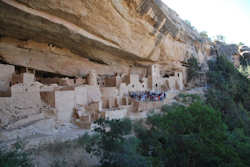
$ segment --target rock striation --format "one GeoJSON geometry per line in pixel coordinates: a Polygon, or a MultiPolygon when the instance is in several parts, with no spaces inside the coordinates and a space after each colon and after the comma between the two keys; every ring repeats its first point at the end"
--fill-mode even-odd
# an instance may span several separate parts
{"type": "MultiPolygon", "coordinates": [[[[204,68],[213,53],[212,45],[208,40],[201,38],[198,32],[188,25],[172,10],[159,0],[82,0],[72,1],[50,0],[0,0],[0,143],[11,143],[18,137],[35,140],[34,144],[39,143],[46,137],[58,138],[58,136],[68,136],[77,138],[79,134],[84,132],[78,129],[91,129],[94,121],[100,118],[111,119],[121,119],[125,117],[136,119],[145,118],[152,109],[159,111],[162,105],[172,103],[180,92],[184,92],[187,84],[186,61],[189,57],[195,56],[204,68]]],[[[222,47],[213,49],[217,51],[222,47]]]]}
{"type": "Polygon", "coordinates": [[[39,1],[35,0],[0,0],[0,33],[1,37],[0,46],[0,59],[5,62],[16,65],[19,65],[45,71],[57,73],[72,76],[81,76],[88,73],[91,68],[95,69],[98,74],[120,71],[129,71],[130,66],[143,66],[156,63],[163,64],[166,70],[182,70],[182,63],[188,56],[195,56],[203,63],[210,52],[210,47],[208,43],[201,40],[200,35],[178,17],[178,15],[159,0],[105,0],[101,2],[89,0],[70,1],[50,0],[39,1]]]}

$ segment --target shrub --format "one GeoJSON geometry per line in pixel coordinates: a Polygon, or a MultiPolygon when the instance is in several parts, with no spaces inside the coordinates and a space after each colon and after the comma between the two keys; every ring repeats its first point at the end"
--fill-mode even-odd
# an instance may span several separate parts
{"type": "Polygon", "coordinates": [[[206,39],[211,42],[212,42],[212,39],[208,36],[207,31],[202,31],[201,33],[200,31],[200,36],[205,39],[206,39]]]}
{"type": "Polygon", "coordinates": [[[226,38],[224,37],[226,36],[220,35],[216,35],[215,40],[216,41],[217,41],[225,43],[226,38]]]}
{"type": "Polygon", "coordinates": [[[90,143],[93,137],[86,133],[85,134],[79,137],[76,141],[76,145],[84,148],[86,147],[88,143],[90,143]]]}
{"type": "Polygon", "coordinates": [[[69,149],[73,148],[74,142],[70,141],[57,141],[53,143],[51,143],[49,144],[44,146],[44,147],[48,152],[53,154],[55,155],[59,155],[64,151],[68,149],[69,149]]]}
{"type": "Polygon", "coordinates": [[[33,167],[32,160],[29,153],[23,151],[23,144],[20,142],[19,142],[14,145],[14,149],[9,151],[0,150],[0,166],[3,167],[33,167]]]}
{"type": "Polygon", "coordinates": [[[232,63],[229,62],[225,57],[221,56],[219,57],[218,57],[216,62],[210,62],[209,64],[210,70],[208,73],[208,83],[211,89],[213,89],[217,91],[219,91],[219,90],[234,102],[234,103],[239,104],[241,103],[246,110],[250,112],[250,102],[249,104],[250,98],[250,81],[235,68],[232,63]]]}
{"type": "Polygon", "coordinates": [[[195,167],[209,166],[213,167],[220,166],[249,166],[249,162],[245,161],[244,157],[249,156],[249,151],[243,147],[249,148],[249,139],[242,133],[236,137],[236,133],[229,133],[226,125],[222,118],[222,114],[209,106],[201,102],[195,102],[188,107],[180,106],[174,106],[174,110],[167,111],[160,115],[155,115],[149,118],[148,119],[148,124],[151,128],[149,130],[139,131],[136,132],[137,136],[141,141],[140,148],[141,154],[149,158],[154,166],[160,167],[163,166],[171,166],[180,167],[184,166],[195,167]]]}
{"type": "Polygon", "coordinates": [[[207,99],[207,103],[223,113],[223,117],[228,125],[230,130],[232,130],[235,128],[243,128],[246,133],[250,135],[249,128],[250,120],[246,112],[250,112],[250,81],[235,68],[232,63],[229,62],[225,57],[219,56],[215,62],[209,62],[210,69],[207,75],[209,88],[206,94],[207,99]]]}
{"type": "Polygon", "coordinates": [[[100,119],[96,122],[98,126],[94,130],[97,134],[86,147],[86,151],[91,154],[100,157],[100,163],[102,167],[144,167],[148,166],[148,161],[144,157],[137,153],[137,148],[139,144],[139,140],[135,137],[131,136],[124,136],[130,134],[132,125],[130,120],[127,119],[123,120],[108,120],[100,119]]]}
{"type": "Polygon", "coordinates": [[[240,64],[243,70],[243,71],[247,72],[249,71],[247,71],[249,66],[250,66],[250,57],[248,56],[244,56],[244,55],[240,57],[240,64]]]}
{"type": "Polygon", "coordinates": [[[200,31],[200,36],[204,38],[209,38],[209,37],[206,31],[202,31],[201,33],[200,31]]]}
{"type": "Polygon", "coordinates": [[[192,81],[190,80],[194,79],[199,76],[199,72],[201,69],[200,65],[199,64],[197,59],[193,56],[191,57],[187,60],[187,64],[188,68],[187,69],[188,81],[192,81]]]}
{"type": "Polygon", "coordinates": [[[197,101],[201,101],[201,96],[200,96],[196,94],[184,94],[182,93],[177,96],[177,100],[187,105],[191,104],[197,101]]]}
{"type": "Polygon", "coordinates": [[[198,99],[188,107],[180,105],[165,106],[162,113],[148,117],[147,121],[136,122],[133,127],[136,136],[124,132],[122,128],[122,121],[116,120],[109,121],[101,119],[96,122],[99,126],[95,128],[96,136],[95,135],[86,148],[88,152],[100,158],[100,163],[102,167],[145,167],[149,166],[156,167],[161,167],[170,166],[181,167],[185,166],[192,167],[223,167],[227,166],[234,167],[248,167],[250,162],[247,158],[250,154],[250,138],[245,133],[244,128],[236,128],[229,130],[226,120],[222,112],[218,111],[198,99]]]}
{"type": "Polygon", "coordinates": [[[58,160],[53,161],[50,165],[50,167],[68,167],[68,164],[66,160],[60,160],[62,161],[58,160]]]}

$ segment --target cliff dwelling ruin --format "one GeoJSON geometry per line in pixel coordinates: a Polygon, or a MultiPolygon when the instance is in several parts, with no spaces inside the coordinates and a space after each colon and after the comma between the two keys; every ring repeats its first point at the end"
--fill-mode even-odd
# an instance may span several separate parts
{"type": "MultiPolygon", "coordinates": [[[[248,153],[250,116],[248,112],[250,91],[249,81],[244,76],[250,64],[250,48],[241,44],[227,44],[223,39],[217,41],[209,37],[206,31],[199,32],[188,20],[182,20],[177,13],[165,4],[166,0],[0,0],[0,167],[19,166],[51,167],[66,166],[74,167],[121,166],[135,167],[168,166],[238,166],[243,166],[248,153]],[[228,60],[238,69],[234,69],[228,60]]],[[[197,12],[197,5],[173,2],[178,6],[182,5],[197,12]]],[[[199,14],[204,22],[206,26],[209,21],[199,14]]],[[[240,7],[231,3],[224,8],[231,7],[240,7]]],[[[199,9],[208,8],[202,3],[199,9]]],[[[220,22],[228,21],[229,16],[220,22]]]]}
{"type": "Polygon", "coordinates": [[[37,137],[60,136],[64,139],[76,137],[80,133],[93,127],[95,120],[100,118],[109,119],[120,119],[124,118],[137,119],[145,118],[153,109],[157,111],[165,104],[171,103],[180,92],[185,91],[187,80],[186,68],[183,63],[191,56],[196,57],[201,64],[205,64],[209,57],[211,48],[209,42],[201,40],[199,34],[181,20],[176,13],[158,0],[140,0],[120,1],[116,0],[96,1],[75,1],[47,0],[43,1],[21,0],[0,0],[0,139],[0,143],[14,141],[17,137],[32,139],[37,137]]]}
{"type": "Polygon", "coordinates": [[[133,113],[152,110],[160,107],[176,95],[178,91],[183,90],[184,86],[183,72],[174,72],[174,76],[162,76],[160,73],[160,65],[154,64],[147,67],[143,74],[131,68],[131,73],[117,73],[113,75],[99,75],[93,70],[84,78],[77,78],[59,77],[55,74],[46,75],[42,72],[25,68],[4,64],[0,64],[1,71],[0,78],[0,95],[1,117],[1,127],[7,129],[16,128],[36,120],[54,118],[57,123],[68,123],[73,122],[81,128],[89,129],[94,121],[100,118],[111,119],[121,119],[127,117],[133,118],[133,113]],[[48,111],[44,112],[42,110],[46,106],[48,111]]]}

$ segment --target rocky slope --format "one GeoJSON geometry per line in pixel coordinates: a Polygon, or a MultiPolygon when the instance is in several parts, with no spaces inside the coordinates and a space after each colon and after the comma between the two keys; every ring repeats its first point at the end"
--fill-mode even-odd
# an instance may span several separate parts
{"type": "Polygon", "coordinates": [[[62,74],[70,76],[82,76],[88,73],[91,69],[95,69],[98,74],[111,74],[115,72],[128,72],[131,67],[137,67],[142,68],[146,65],[156,63],[164,65],[162,70],[173,71],[183,71],[182,62],[192,55],[198,58],[201,62],[205,62],[210,52],[210,47],[209,43],[201,39],[199,34],[181,20],[178,15],[159,0],[105,0],[101,1],[86,0],[72,1],[50,0],[0,0],[0,60],[12,64],[33,68],[39,70],[62,74]]]}

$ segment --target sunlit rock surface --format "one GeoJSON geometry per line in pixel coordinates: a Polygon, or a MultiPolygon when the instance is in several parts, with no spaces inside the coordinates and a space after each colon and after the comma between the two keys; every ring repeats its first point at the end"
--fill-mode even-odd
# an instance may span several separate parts
{"type": "Polygon", "coordinates": [[[193,55],[206,70],[207,62],[216,50],[209,41],[200,37],[199,33],[180,19],[176,13],[159,0],[77,0],[73,1],[65,0],[0,0],[0,143],[12,143],[18,137],[27,139],[32,147],[42,143],[49,143],[60,138],[64,140],[74,139],[86,132],[80,129],[91,129],[94,121],[100,118],[111,119],[128,117],[132,119],[141,119],[147,117],[148,112],[152,110],[159,112],[162,105],[175,102],[175,97],[181,92],[185,92],[187,79],[186,70],[186,60],[193,55]]]}
{"type": "Polygon", "coordinates": [[[190,56],[195,56],[202,62],[206,61],[206,57],[209,53],[210,46],[200,38],[197,32],[183,22],[174,11],[170,9],[160,1],[148,0],[105,0],[101,1],[86,0],[72,1],[50,0],[0,0],[0,34],[2,37],[0,44],[0,59],[8,63],[35,68],[41,70],[74,76],[84,75],[89,72],[89,68],[96,69],[97,73],[109,73],[123,71],[127,71],[130,66],[141,66],[156,63],[163,64],[165,69],[169,70],[182,69],[182,62],[190,56]]]}

